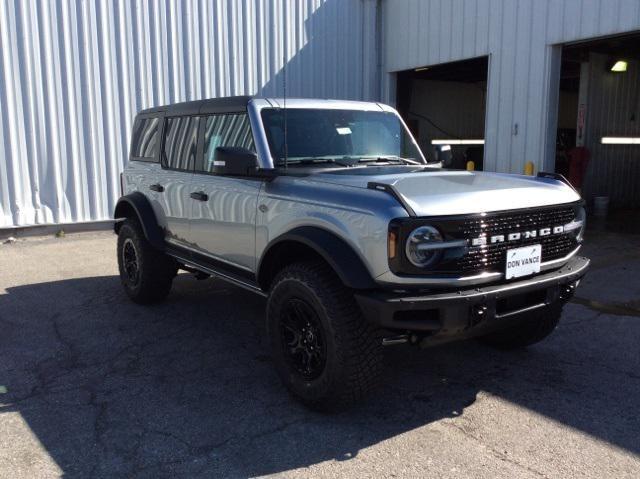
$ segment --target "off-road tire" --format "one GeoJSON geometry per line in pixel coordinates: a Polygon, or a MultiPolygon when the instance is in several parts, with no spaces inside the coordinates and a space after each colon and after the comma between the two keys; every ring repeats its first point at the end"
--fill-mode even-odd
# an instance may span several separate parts
{"type": "Polygon", "coordinates": [[[117,247],[118,263],[121,283],[130,299],[139,304],[147,304],[161,301],[169,294],[173,279],[176,275],[178,267],[174,259],[153,247],[146,238],[139,223],[134,219],[126,219],[119,229],[117,247]],[[130,247],[134,248],[137,261],[138,273],[136,279],[132,279],[125,268],[125,262],[123,251],[125,247],[130,251],[130,247]]]}
{"type": "Polygon", "coordinates": [[[527,313],[525,318],[513,326],[506,329],[494,332],[478,338],[482,342],[497,349],[508,350],[521,349],[539,342],[543,340],[553,332],[560,321],[563,305],[562,303],[557,303],[538,310],[527,313]]]}
{"type": "Polygon", "coordinates": [[[310,408],[326,412],[343,410],[362,400],[379,382],[382,370],[382,338],[380,330],[364,319],[349,289],[343,285],[332,269],[323,261],[294,263],[283,269],[274,279],[267,305],[267,331],[276,368],[283,382],[292,395],[310,408]],[[286,342],[282,328],[287,302],[302,300],[315,312],[326,346],[326,361],[317,378],[307,379],[291,364],[291,357],[287,355],[286,342]]]}

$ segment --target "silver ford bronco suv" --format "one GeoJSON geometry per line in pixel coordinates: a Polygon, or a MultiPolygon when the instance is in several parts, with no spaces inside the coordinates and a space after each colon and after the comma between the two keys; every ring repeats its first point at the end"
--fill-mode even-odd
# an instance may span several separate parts
{"type": "Polygon", "coordinates": [[[165,299],[180,268],[203,278],[214,276],[267,298],[266,319],[273,360],[281,379],[292,394],[308,406],[325,410],[341,409],[364,397],[381,378],[382,346],[403,343],[425,346],[474,337],[496,348],[521,348],[540,341],[555,329],[564,306],[588,268],[589,260],[578,256],[585,226],[585,214],[579,194],[559,175],[541,173],[536,177],[442,169],[442,163],[428,162],[395,109],[379,103],[324,100],[233,97],[175,104],[141,111],[135,119],[129,161],[121,177],[122,195],[115,209],[118,263],[122,285],[133,302],[149,303],[165,299]]]}

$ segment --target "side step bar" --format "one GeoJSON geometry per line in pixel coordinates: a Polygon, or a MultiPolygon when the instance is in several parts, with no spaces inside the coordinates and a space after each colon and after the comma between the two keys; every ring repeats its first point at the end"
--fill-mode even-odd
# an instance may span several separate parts
{"type": "Polygon", "coordinates": [[[228,271],[222,271],[221,269],[211,266],[202,264],[186,257],[188,256],[173,248],[169,248],[166,253],[173,257],[180,263],[188,267],[220,279],[266,298],[268,295],[254,283],[247,279],[228,271]]]}

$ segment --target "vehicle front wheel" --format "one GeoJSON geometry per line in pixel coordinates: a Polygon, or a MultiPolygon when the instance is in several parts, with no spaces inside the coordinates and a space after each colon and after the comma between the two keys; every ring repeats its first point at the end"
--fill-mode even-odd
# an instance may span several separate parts
{"type": "Polygon", "coordinates": [[[293,396],[311,408],[327,411],[343,410],[364,398],[379,382],[382,366],[381,335],[378,329],[364,319],[349,289],[344,286],[330,267],[322,261],[292,264],[281,271],[275,279],[267,304],[267,327],[276,368],[283,382],[293,396]]]}
{"type": "Polygon", "coordinates": [[[142,304],[157,302],[165,298],[169,292],[178,268],[174,259],[154,248],[147,240],[138,221],[131,219],[126,219],[119,229],[117,250],[119,271],[121,282],[128,296],[135,302],[142,304]]]}
{"type": "Polygon", "coordinates": [[[555,329],[561,318],[563,303],[556,303],[538,310],[531,311],[518,323],[506,329],[497,331],[478,338],[482,342],[497,349],[510,350],[524,348],[541,341],[551,334],[555,329]]]}

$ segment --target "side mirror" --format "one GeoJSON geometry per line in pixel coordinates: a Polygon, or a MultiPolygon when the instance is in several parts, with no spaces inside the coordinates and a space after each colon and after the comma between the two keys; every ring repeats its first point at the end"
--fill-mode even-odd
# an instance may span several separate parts
{"type": "Polygon", "coordinates": [[[239,147],[225,147],[221,146],[216,148],[213,168],[212,172],[218,175],[235,176],[255,176],[258,168],[258,162],[256,153],[247,149],[239,147]]]}
{"type": "Polygon", "coordinates": [[[447,168],[452,166],[453,160],[452,150],[450,145],[440,145],[436,147],[436,151],[437,161],[441,162],[443,166],[447,168]]]}

